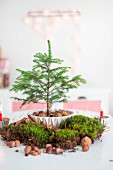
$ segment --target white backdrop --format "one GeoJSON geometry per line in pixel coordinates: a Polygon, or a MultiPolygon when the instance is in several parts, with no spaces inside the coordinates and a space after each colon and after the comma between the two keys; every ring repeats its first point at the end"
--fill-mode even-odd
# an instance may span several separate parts
{"type": "Polygon", "coordinates": [[[71,33],[70,29],[73,25],[63,23],[59,25],[58,30],[53,33],[50,38],[52,44],[53,54],[55,57],[59,57],[65,59],[65,64],[72,66],[72,73],[82,74],[87,80],[87,84],[82,88],[107,88],[111,89],[110,98],[110,113],[113,114],[113,102],[112,98],[113,92],[113,65],[112,67],[113,59],[113,50],[112,46],[113,42],[113,0],[61,0],[40,0],[0,0],[0,45],[3,49],[3,56],[9,58],[11,63],[11,67],[10,71],[11,75],[11,86],[17,76],[16,68],[27,69],[31,69],[33,56],[37,52],[47,52],[47,44],[46,39],[42,31],[38,32],[34,32],[30,27],[23,24],[22,20],[28,10],[39,10],[43,9],[58,10],[58,9],[63,10],[77,9],[81,11],[80,22],[80,31],[78,34],[78,42],[74,43],[70,38],[71,33]],[[76,47],[81,48],[80,52],[76,54],[76,47]]]}

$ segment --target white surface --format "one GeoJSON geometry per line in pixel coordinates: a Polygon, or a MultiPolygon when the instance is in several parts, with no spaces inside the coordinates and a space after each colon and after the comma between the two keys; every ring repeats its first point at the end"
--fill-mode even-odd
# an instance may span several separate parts
{"type": "Polygon", "coordinates": [[[106,132],[104,132],[102,138],[101,136],[101,140],[96,140],[94,144],[92,144],[89,151],[87,152],[82,152],[81,147],[79,146],[77,151],[73,153],[65,152],[61,155],[54,155],[42,153],[40,156],[36,156],[36,157],[30,155],[27,157],[24,156],[24,146],[21,146],[17,148],[8,148],[8,147],[4,145],[3,141],[0,141],[0,170],[49,170],[76,170],[74,169],[81,170],[113,170],[113,162],[108,161],[113,159],[113,125],[112,127],[113,121],[113,117],[112,119],[111,115],[108,124],[109,128],[110,126],[110,130],[106,132]],[[18,151],[20,152],[15,152],[16,149],[20,150],[18,151]]]}

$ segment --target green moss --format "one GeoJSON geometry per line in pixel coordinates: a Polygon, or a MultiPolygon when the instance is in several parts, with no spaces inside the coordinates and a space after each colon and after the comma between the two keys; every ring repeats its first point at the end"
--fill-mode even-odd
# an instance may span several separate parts
{"type": "Polygon", "coordinates": [[[75,116],[74,116],[65,120],[62,123],[61,121],[60,128],[62,129],[66,128],[70,129],[77,130],[79,134],[82,138],[84,136],[88,136],[92,139],[95,139],[96,138],[103,132],[104,128],[104,126],[97,120],[96,119],[81,115],[77,115],[75,116]]]}
{"type": "Polygon", "coordinates": [[[79,135],[77,130],[75,131],[76,130],[64,129],[61,129],[57,130],[55,134],[57,136],[55,136],[57,140],[63,140],[61,139],[66,140],[74,140],[75,137],[79,137],[77,136],[79,135]]]}
{"type": "Polygon", "coordinates": [[[51,143],[55,146],[69,149],[75,147],[77,143],[79,144],[82,137],[87,136],[88,136],[93,140],[101,136],[102,132],[104,131],[104,127],[98,120],[81,115],[76,115],[65,120],[61,123],[59,129],[55,130],[49,130],[44,126],[42,124],[38,124],[34,122],[30,122],[29,124],[22,123],[17,126],[14,126],[14,124],[12,124],[5,126],[2,129],[1,127],[0,133],[3,138],[8,141],[13,140],[19,139],[22,143],[31,145],[33,144],[41,148],[44,147],[47,143],[51,143]]]}
{"type": "Polygon", "coordinates": [[[14,140],[18,139],[22,142],[26,144],[34,144],[38,146],[39,147],[44,147],[46,143],[50,142],[49,141],[49,137],[51,134],[50,130],[49,133],[46,128],[43,125],[35,123],[36,122],[30,122],[29,124],[21,123],[20,125],[16,126],[15,126],[12,124],[6,127],[5,125],[2,129],[2,132],[6,131],[10,134],[6,136],[7,140],[14,140]]]}

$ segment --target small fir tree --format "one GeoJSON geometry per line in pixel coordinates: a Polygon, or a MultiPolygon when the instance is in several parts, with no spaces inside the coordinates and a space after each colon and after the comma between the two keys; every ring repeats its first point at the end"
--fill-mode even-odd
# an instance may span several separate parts
{"type": "Polygon", "coordinates": [[[57,58],[53,58],[52,54],[50,41],[48,39],[48,54],[44,53],[45,54],[40,53],[36,53],[36,55],[34,55],[34,65],[31,71],[24,71],[19,69],[15,69],[19,72],[20,72],[20,76],[17,77],[11,89],[11,91],[15,91],[16,92],[21,91],[23,95],[25,95],[26,96],[22,98],[16,97],[11,97],[14,99],[23,101],[22,106],[26,104],[31,102],[36,103],[42,100],[46,101],[47,107],[47,115],[49,116],[50,107],[51,107],[53,103],[60,102],[67,102],[68,96],[66,95],[69,90],[69,89],[73,89],[76,88],[82,84],[80,83],[86,83],[86,79],[81,78],[81,75],[77,75],[69,79],[69,77],[67,74],[70,68],[71,67],[67,67],[57,66],[62,64],[63,60],[57,58]]]}

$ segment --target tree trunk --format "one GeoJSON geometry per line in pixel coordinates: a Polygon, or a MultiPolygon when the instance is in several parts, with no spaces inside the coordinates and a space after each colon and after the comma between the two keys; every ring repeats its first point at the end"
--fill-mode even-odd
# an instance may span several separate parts
{"type": "Polygon", "coordinates": [[[49,116],[49,112],[50,106],[49,102],[47,102],[47,116],[49,116]]]}

